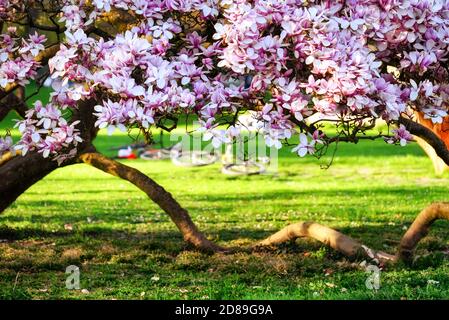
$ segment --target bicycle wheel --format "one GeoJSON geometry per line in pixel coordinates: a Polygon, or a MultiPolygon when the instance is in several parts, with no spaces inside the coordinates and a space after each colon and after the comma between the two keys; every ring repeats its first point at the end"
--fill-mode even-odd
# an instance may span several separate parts
{"type": "Polygon", "coordinates": [[[202,151],[191,151],[187,152],[172,153],[172,163],[178,166],[189,167],[202,166],[209,165],[215,163],[218,159],[218,155],[202,151]]]}
{"type": "Polygon", "coordinates": [[[265,166],[261,164],[253,162],[250,162],[246,161],[248,162],[229,164],[222,167],[222,173],[228,175],[252,175],[261,174],[265,172],[266,170],[265,166]]]}

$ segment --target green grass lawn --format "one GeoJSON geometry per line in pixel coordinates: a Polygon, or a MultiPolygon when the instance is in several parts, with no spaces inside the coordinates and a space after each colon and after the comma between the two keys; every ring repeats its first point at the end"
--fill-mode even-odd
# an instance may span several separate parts
{"type": "MultiPolygon", "coordinates": [[[[245,253],[207,255],[186,247],[174,225],[164,213],[134,186],[90,167],[81,164],[57,170],[31,188],[0,216],[0,298],[41,299],[71,298],[78,299],[370,299],[447,299],[449,295],[449,262],[443,251],[448,251],[448,222],[436,222],[429,236],[420,244],[417,252],[421,257],[413,267],[394,266],[381,273],[381,288],[376,291],[367,289],[365,283],[368,275],[360,262],[354,262],[312,240],[302,239],[274,250],[245,253]],[[70,265],[80,266],[82,290],[67,290],[65,268],[70,265]]],[[[176,167],[169,161],[128,160],[123,162],[143,171],[171,192],[180,203],[190,211],[193,219],[210,238],[224,246],[244,246],[265,237],[290,223],[311,220],[334,227],[374,248],[394,253],[397,242],[420,210],[432,202],[448,200],[449,176],[435,177],[430,161],[415,143],[404,148],[387,145],[381,141],[369,142],[362,141],[357,145],[340,145],[332,166],[327,171],[319,167],[329,161],[329,157],[317,160],[311,157],[300,159],[287,150],[280,152],[278,174],[246,177],[229,177],[221,174],[219,164],[194,169],[176,167]]],[[[106,152],[109,147],[129,142],[128,136],[118,134],[111,137],[101,134],[96,141],[98,149],[106,152]]]]}

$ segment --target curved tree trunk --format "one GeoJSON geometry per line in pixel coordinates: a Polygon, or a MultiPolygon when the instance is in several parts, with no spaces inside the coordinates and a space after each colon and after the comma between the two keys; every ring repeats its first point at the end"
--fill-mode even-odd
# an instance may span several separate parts
{"type": "Polygon", "coordinates": [[[410,133],[420,138],[433,148],[437,156],[443,160],[446,165],[449,165],[449,150],[445,142],[442,138],[438,132],[434,132],[433,129],[426,127],[426,126],[408,118],[400,117],[398,121],[399,124],[403,124],[410,133]]]}
{"type": "Polygon", "coordinates": [[[417,136],[414,136],[414,138],[418,144],[424,151],[430,159],[432,162],[434,169],[435,175],[440,176],[449,168],[447,164],[439,157],[435,151],[432,146],[429,145],[426,141],[421,138],[417,136]]]}
{"type": "Polygon", "coordinates": [[[79,160],[94,167],[112,175],[119,177],[130,182],[146,193],[150,199],[156,203],[162,209],[167,213],[183,235],[185,241],[202,250],[214,252],[224,250],[207,239],[198,229],[191,219],[187,211],[173,198],[171,194],[153,180],[138,170],[106,157],[99,153],[85,153],[79,156],[79,160]]]}
{"type": "MultiPolygon", "coordinates": [[[[415,121],[428,129],[434,133],[444,144],[447,149],[449,146],[449,117],[444,117],[442,123],[433,123],[433,121],[429,119],[425,119],[423,113],[415,111],[414,114],[416,119],[415,121]]],[[[447,164],[440,157],[432,146],[426,142],[426,140],[415,135],[415,139],[417,142],[430,158],[434,166],[435,172],[437,175],[441,175],[446,170],[449,168],[447,164]]]]}

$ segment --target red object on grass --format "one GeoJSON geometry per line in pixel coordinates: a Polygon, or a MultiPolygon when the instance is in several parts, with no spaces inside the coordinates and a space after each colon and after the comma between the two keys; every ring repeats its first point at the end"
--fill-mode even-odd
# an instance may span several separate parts
{"type": "Polygon", "coordinates": [[[131,148],[129,147],[126,149],[120,149],[118,152],[118,158],[123,159],[137,159],[137,156],[133,153],[131,148]]]}
{"type": "Polygon", "coordinates": [[[132,153],[127,156],[122,158],[125,159],[137,159],[137,156],[133,153],[132,153]]]}

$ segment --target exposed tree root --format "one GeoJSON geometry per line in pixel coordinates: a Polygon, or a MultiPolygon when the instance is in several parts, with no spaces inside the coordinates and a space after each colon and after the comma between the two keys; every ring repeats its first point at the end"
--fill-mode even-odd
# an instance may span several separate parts
{"type": "Polygon", "coordinates": [[[397,260],[401,260],[407,263],[413,261],[414,251],[420,240],[428,234],[430,226],[438,219],[449,220],[449,203],[434,203],[426,208],[419,214],[403,236],[399,245],[398,251],[396,256],[397,260]]]}
{"type": "Polygon", "coordinates": [[[304,237],[315,239],[351,258],[362,258],[376,260],[381,264],[402,262],[409,263],[413,261],[414,251],[419,242],[429,231],[429,229],[433,222],[439,219],[449,220],[449,203],[434,203],[423,210],[417,217],[401,239],[396,255],[392,255],[384,252],[371,249],[363,245],[357,241],[331,228],[312,222],[301,222],[290,225],[258,243],[257,246],[267,246],[276,245],[304,237]]]}
{"type": "Polygon", "coordinates": [[[155,202],[162,209],[167,213],[183,235],[185,241],[191,244],[201,250],[212,252],[224,251],[224,249],[210,241],[201,233],[191,219],[187,211],[173,198],[171,194],[153,180],[135,168],[129,167],[121,163],[108,158],[98,153],[86,153],[79,156],[79,160],[112,175],[119,177],[132,183],[147,194],[149,198],[155,202]]]}
{"type": "Polygon", "coordinates": [[[311,238],[317,240],[326,245],[340,252],[350,258],[356,258],[377,259],[379,262],[384,263],[395,261],[395,256],[381,251],[376,251],[368,248],[357,241],[333,229],[314,222],[299,222],[288,226],[267,238],[257,244],[257,246],[267,246],[276,245],[303,237],[311,238]]]}

